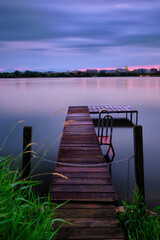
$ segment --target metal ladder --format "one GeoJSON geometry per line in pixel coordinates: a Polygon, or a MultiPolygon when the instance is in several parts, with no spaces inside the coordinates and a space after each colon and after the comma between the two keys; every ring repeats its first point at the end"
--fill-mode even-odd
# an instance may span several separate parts
{"type": "Polygon", "coordinates": [[[98,128],[98,136],[99,144],[102,145],[109,145],[109,147],[107,152],[108,154],[110,149],[111,149],[113,153],[114,156],[115,154],[112,144],[112,140],[113,126],[113,117],[110,115],[108,110],[104,109],[103,109],[99,111],[98,128]],[[108,113],[102,118],[101,119],[101,115],[105,113],[108,113]],[[109,130],[108,132],[109,126],[110,124],[110,134],[108,134],[109,130]],[[104,129],[106,126],[106,130],[104,134],[104,129]]]}

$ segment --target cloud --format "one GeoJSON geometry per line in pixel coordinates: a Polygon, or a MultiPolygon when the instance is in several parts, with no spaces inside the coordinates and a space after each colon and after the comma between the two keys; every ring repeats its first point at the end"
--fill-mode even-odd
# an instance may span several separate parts
{"type": "Polygon", "coordinates": [[[114,0],[112,4],[108,1],[99,0],[101,2],[93,1],[82,1],[66,1],[61,0],[59,1],[45,1],[45,5],[43,1],[34,1],[33,5],[25,1],[20,1],[16,0],[10,4],[10,3],[1,6],[0,11],[0,33],[1,31],[0,40],[3,41],[23,41],[27,40],[30,41],[34,40],[53,39],[53,40],[57,39],[61,40],[72,37],[77,38],[105,39],[107,36],[113,40],[121,35],[126,36],[127,32],[133,31],[140,34],[145,28],[148,35],[153,34],[159,29],[160,16],[158,13],[159,9],[153,7],[146,10],[146,7],[140,10],[140,5],[146,1],[140,1],[137,8],[134,1],[131,1],[129,5],[127,1],[121,1],[121,5],[118,1],[114,0]],[[134,3],[134,8],[129,6],[134,3]],[[82,10],[85,6],[85,11],[82,10]]]}
{"type": "Polygon", "coordinates": [[[129,1],[125,0],[80,0],[48,0],[44,1],[40,0],[29,1],[23,0],[1,0],[0,5],[0,49],[4,57],[17,53],[21,56],[28,58],[34,55],[40,56],[57,56],[78,55],[94,54],[100,58],[105,59],[102,55],[111,50],[116,49],[114,53],[114,58],[116,55],[116,50],[122,48],[124,53],[124,48],[128,49],[149,48],[160,49],[160,28],[159,24],[160,20],[160,1],[132,0],[129,1]]]}

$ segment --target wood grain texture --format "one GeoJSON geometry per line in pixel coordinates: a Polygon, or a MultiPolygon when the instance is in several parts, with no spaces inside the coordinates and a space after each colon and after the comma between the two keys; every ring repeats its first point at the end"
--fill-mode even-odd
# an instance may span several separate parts
{"type": "Polygon", "coordinates": [[[59,175],[53,175],[50,191],[52,199],[58,203],[63,201],[70,200],[67,204],[62,205],[62,207],[57,209],[57,214],[58,218],[61,218],[72,223],[72,225],[65,223],[56,239],[86,239],[124,239],[122,230],[119,224],[114,205],[118,202],[116,193],[104,158],[102,153],[88,109],[88,107],[82,106],[73,106],[68,108],[68,111],[61,140],[57,162],[54,173],[63,174],[63,178],[59,175]],[[101,166],[93,166],[93,164],[104,164],[101,166]],[[73,166],[65,165],[66,164],[73,164],[73,166]],[[83,166],[77,166],[77,164],[81,165],[83,166]]]}

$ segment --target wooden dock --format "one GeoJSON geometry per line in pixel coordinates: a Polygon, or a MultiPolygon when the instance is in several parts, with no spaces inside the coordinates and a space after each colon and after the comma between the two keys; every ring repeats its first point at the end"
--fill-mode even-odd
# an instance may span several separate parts
{"type": "Polygon", "coordinates": [[[89,112],[92,114],[99,113],[100,110],[105,109],[110,113],[134,113],[138,114],[138,111],[134,108],[132,106],[126,105],[100,105],[96,106],[88,106],[89,112]]]}
{"type": "Polygon", "coordinates": [[[65,224],[60,231],[56,239],[77,239],[82,240],[93,239],[124,239],[123,232],[116,215],[115,206],[118,202],[115,190],[111,180],[107,166],[105,164],[105,160],[102,153],[89,112],[88,107],[73,106],[75,107],[69,107],[60,145],[59,153],[55,170],[55,172],[63,175],[69,179],[63,178],[57,175],[53,175],[53,179],[51,187],[51,195],[54,201],[58,202],[70,200],[67,204],[57,210],[58,217],[73,223],[73,225],[65,224]]]}
{"type": "Polygon", "coordinates": [[[108,111],[108,113],[109,113],[126,114],[126,118],[128,121],[128,113],[130,116],[130,122],[133,124],[132,120],[133,116],[134,113],[135,115],[135,123],[137,126],[138,122],[138,110],[137,110],[131,106],[127,105],[99,105],[97,106],[88,106],[89,112],[91,114],[97,114],[103,109],[104,111],[104,109],[108,111]]]}

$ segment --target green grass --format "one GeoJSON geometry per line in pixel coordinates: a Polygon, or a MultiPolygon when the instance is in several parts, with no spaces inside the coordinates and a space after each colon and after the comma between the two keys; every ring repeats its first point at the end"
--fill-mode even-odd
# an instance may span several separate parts
{"type": "Polygon", "coordinates": [[[7,240],[26,240],[30,239],[39,240],[45,240],[54,239],[59,229],[63,225],[64,221],[58,218],[58,216],[55,212],[56,209],[61,206],[52,202],[49,196],[46,198],[41,198],[33,192],[33,187],[39,182],[31,181],[21,180],[20,181],[21,177],[17,170],[12,172],[12,166],[13,158],[8,156],[4,158],[0,157],[0,239],[7,240]],[[57,222],[59,223],[57,228],[57,222]]]}
{"type": "Polygon", "coordinates": [[[126,239],[133,240],[159,240],[160,238],[160,206],[153,210],[158,213],[156,214],[152,213],[146,210],[146,206],[143,200],[143,198],[137,189],[134,196],[133,201],[129,204],[128,204],[124,201],[122,201],[124,210],[124,212],[122,212],[118,211],[118,217],[123,228],[125,233],[126,239]]]}

